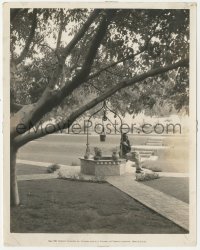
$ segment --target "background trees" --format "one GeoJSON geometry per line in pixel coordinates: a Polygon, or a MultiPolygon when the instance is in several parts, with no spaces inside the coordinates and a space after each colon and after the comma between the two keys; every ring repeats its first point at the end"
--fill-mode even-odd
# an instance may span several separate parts
{"type": "Polygon", "coordinates": [[[21,9],[11,9],[10,22],[11,78],[11,126],[10,130],[11,146],[11,204],[19,205],[15,167],[15,160],[18,149],[28,142],[45,135],[44,131],[40,129],[36,133],[31,129],[41,121],[60,114],[65,114],[62,127],[68,128],[79,117],[99,103],[107,99],[114,109],[123,115],[127,112],[134,114],[142,110],[158,112],[158,107],[168,104],[170,110],[182,110],[188,106],[189,86],[188,68],[189,60],[189,10],[156,9],[154,10],[142,9],[21,9]],[[20,123],[22,127],[22,133],[19,134],[16,128],[20,123]]]}

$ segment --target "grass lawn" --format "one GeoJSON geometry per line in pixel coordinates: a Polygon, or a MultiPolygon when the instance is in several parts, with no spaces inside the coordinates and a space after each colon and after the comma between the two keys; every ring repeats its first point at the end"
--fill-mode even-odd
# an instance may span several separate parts
{"type": "Polygon", "coordinates": [[[17,164],[17,175],[24,175],[39,174],[46,174],[47,172],[47,168],[45,167],[32,165],[22,164],[17,164]]]}
{"type": "MultiPolygon", "coordinates": [[[[53,134],[44,137],[40,140],[28,143],[18,151],[18,158],[28,160],[35,161],[56,163],[68,165],[80,165],[80,161],[79,158],[84,156],[86,148],[86,135],[53,135],[53,134]]],[[[89,139],[91,153],[94,153],[94,147],[101,147],[103,155],[111,155],[113,148],[119,147],[120,143],[120,136],[116,135],[107,135],[105,142],[101,142],[98,136],[90,136],[89,139]]],[[[145,143],[146,137],[130,136],[131,143],[140,144],[145,143]]]]}
{"type": "Polygon", "coordinates": [[[188,232],[176,225],[172,222],[149,209],[112,186],[108,184],[87,183],[63,180],[54,179],[50,180],[19,181],[19,189],[22,206],[11,209],[11,232],[20,233],[119,233],[134,234],[138,233],[149,234],[182,234],[188,232]]]}
{"type": "Polygon", "coordinates": [[[163,142],[171,148],[163,150],[156,150],[158,151],[154,154],[158,156],[158,160],[154,161],[146,161],[142,164],[147,167],[153,167],[160,168],[162,171],[167,172],[178,172],[176,173],[183,172],[189,172],[189,138],[185,136],[181,137],[177,137],[170,136],[172,137],[166,137],[163,142]]]}
{"type": "MultiPolygon", "coordinates": [[[[86,135],[50,135],[38,140],[29,143],[20,149],[18,154],[18,158],[27,160],[36,161],[56,163],[70,165],[80,165],[80,161],[79,158],[83,156],[85,152],[86,135]]],[[[169,172],[188,172],[188,158],[188,137],[180,136],[166,136],[163,142],[167,145],[169,145],[171,149],[162,150],[158,150],[156,153],[159,157],[157,161],[146,161],[144,164],[158,167],[162,169],[162,171],[169,172]]],[[[114,147],[119,146],[120,141],[120,137],[116,135],[107,135],[105,142],[99,142],[99,136],[90,136],[90,142],[91,153],[93,153],[93,150],[96,146],[101,148],[103,153],[107,155],[111,155],[114,147]]],[[[133,135],[129,135],[131,145],[141,145],[145,143],[149,137],[147,136],[133,135]]]]}
{"type": "Polygon", "coordinates": [[[189,178],[185,177],[186,178],[168,177],[160,177],[162,178],[141,182],[144,184],[151,187],[163,192],[180,200],[184,202],[189,203],[189,178]]]}

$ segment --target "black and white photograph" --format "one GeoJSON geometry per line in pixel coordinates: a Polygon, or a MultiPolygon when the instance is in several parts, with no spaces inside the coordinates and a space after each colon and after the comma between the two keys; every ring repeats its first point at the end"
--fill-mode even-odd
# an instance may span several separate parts
{"type": "Polygon", "coordinates": [[[4,4],[4,55],[4,134],[4,219],[4,241],[6,245],[15,246],[194,246],[196,241],[196,31],[196,3],[129,3],[125,4],[115,3],[15,3],[4,4]]]}

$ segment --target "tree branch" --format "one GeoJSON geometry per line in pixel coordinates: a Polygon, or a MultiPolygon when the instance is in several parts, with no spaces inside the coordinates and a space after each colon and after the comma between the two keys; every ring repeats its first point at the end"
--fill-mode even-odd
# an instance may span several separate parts
{"type": "Polygon", "coordinates": [[[152,38],[155,34],[154,32],[150,37],[145,43],[144,46],[142,46],[141,50],[132,55],[130,55],[117,61],[106,66],[96,72],[93,73],[89,75],[90,76],[86,79],[89,80],[99,76],[101,73],[117,65],[118,64],[119,64],[128,60],[134,59],[137,56],[141,54],[145,51],[147,50],[148,46],[149,43],[152,38]]]}
{"type": "Polygon", "coordinates": [[[144,52],[143,48],[141,51],[136,53],[133,55],[123,58],[119,60],[104,67],[96,72],[93,73],[89,75],[89,78],[88,76],[87,81],[96,77],[97,77],[103,72],[115,66],[116,66],[116,65],[128,60],[132,59],[136,56],[142,53],[143,52],[144,52]]]}
{"type": "Polygon", "coordinates": [[[90,26],[93,22],[98,16],[100,12],[100,11],[101,10],[97,9],[93,11],[90,15],[87,20],[83,25],[76,35],[73,38],[65,48],[62,55],[63,59],[64,60],[65,60],[67,56],[71,53],[72,50],[75,46],[80,40],[84,35],[90,26]]]}
{"type": "Polygon", "coordinates": [[[35,34],[35,30],[37,26],[37,9],[34,9],[33,11],[32,24],[28,39],[27,40],[23,50],[22,51],[19,57],[15,59],[14,58],[14,62],[16,65],[22,62],[23,60],[27,55],[29,51],[30,46],[35,34]]]}
{"type": "MultiPolygon", "coordinates": [[[[156,68],[144,73],[134,77],[131,79],[124,80],[112,87],[104,93],[83,106],[72,113],[68,118],[64,120],[63,124],[59,123],[55,124],[55,131],[53,132],[60,131],[58,130],[69,128],[76,119],[82,115],[85,111],[89,110],[94,107],[99,103],[103,101],[118,91],[124,88],[134,85],[134,84],[142,81],[150,77],[153,77],[157,75],[162,74],[169,71],[170,70],[176,69],[179,67],[188,67],[189,65],[189,60],[187,57],[187,59],[179,61],[176,63],[172,64],[168,66],[156,68]]],[[[17,136],[14,140],[14,142],[18,148],[24,145],[30,141],[44,136],[48,134],[44,129],[41,129],[36,132],[31,132],[29,131],[24,134],[17,136]]]]}
{"type": "MultiPolygon", "coordinates": [[[[97,31],[92,41],[86,57],[81,70],[72,80],[71,82],[67,84],[59,90],[53,90],[48,86],[44,92],[42,96],[36,104],[30,105],[24,109],[21,110],[16,114],[11,123],[11,137],[14,137],[18,135],[16,131],[16,126],[22,119],[24,126],[28,128],[31,122],[32,126],[38,122],[44,114],[50,111],[55,107],[59,105],[66,96],[70,95],[73,91],[75,89],[83,83],[89,75],[93,61],[95,57],[102,40],[106,33],[109,24],[111,20],[114,16],[116,11],[114,10],[106,11],[104,17],[100,23],[97,31]],[[24,115],[28,113],[27,117],[24,115]]],[[[61,65],[57,65],[62,68],[58,68],[57,77],[58,78],[62,72],[59,71],[63,68],[61,65]]]]}
{"type": "MultiPolygon", "coordinates": [[[[94,10],[88,18],[87,20],[79,30],[72,40],[71,41],[65,48],[61,55],[58,56],[58,66],[57,67],[53,73],[53,74],[49,83],[49,87],[52,88],[59,82],[59,78],[61,75],[63,71],[63,67],[65,63],[66,58],[71,52],[80,39],[82,38],[92,23],[97,17],[100,11],[101,10],[94,10]]],[[[56,54],[58,55],[58,53],[56,54]]],[[[56,51],[57,53],[57,50],[56,51]]]]}
{"type": "Polygon", "coordinates": [[[62,26],[64,26],[63,17],[63,9],[61,9],[61,19],[60,17],[61,21],[60,26],[58,34],[57,42],[56,47],[56,49],[57,51],[60,46],[61,41],[62,33],[64,27],[62,26]]]}
{"type": "Polygon", "coordinates": [[[11,102],[10,107],[11,114],[12,113],[14,113],[20,110],[25,106],[20,104],[14,103],[11,102]]]}
{"type": "Polygon", "coordinates": [[[55,52],[53,48],[52,48],[48,45],[47,44],[37,43],[37,45],[42,47],[46,47],[52,51],[53,52],[55,52]]]}
{"type": "Polygon", "coordinates": [[[162,74],[170,70],[176,69],[180,67],[188,67],[189,65],[189,59],[187,58],[188,59],[180,60],[179,62],[172,64],[168,66],[156,68],[144,73],[134,77],[131,79],[124,80],[119,83],[98,97],[94,99],[73,113],[68,119],[73,121],[81,115],[86,111],[92,108],[112,95],[116,92],[124,88],[134,85],[134,84],[142,81],[150,77],[153,77],[157,75],[162,74]]]}
{"type": "MultiPolygon", "coordinates": [[[[74,80],[76,81],[74,82],[79,82],[76,80],[80,80],[81,78],[81,82],[84,82],[87,78],[91,70],[91,67],[96,56],[97,52],[98,49],[106,33],[108,26],[110,23],[116,12],[117,11],[111,10],[110,11],[106,11],[105,15],[100,24],[96,34],[95,35],[93,39],[89,50],[84,61],[81,71],[77,75],[74,80]]],[[[66,88],[70,87],[68,86],[68,84],[66,88]]],[[[73,84],[74,86],[74,83],[73,84]]]]}
{"type": "MultiPolygon", "coordinates": [[[[117,61],[106,66],[96,72],[93,73],[89,75],[90,76],[86,79],[89,80],[99,76],[102,72],[107,71],[108,69],[113,67],[117,65],[118,64],[119,64],[128,60],[134,59],[137,56],[141,54],[148,49],[148,46],[151,40],[155,35],[156,34],[157,34],[161,31],[156,31],[156,27],[157,29],[159,22],[159,18],[153,28],[154,30],[155,31],[151,34],[142,47],[141,50],[132,55],[130,55],[117,61]]],[[[160,13],[159,17],[161,16],[163,12],[161,12],[161,15],[160,13]]]]}

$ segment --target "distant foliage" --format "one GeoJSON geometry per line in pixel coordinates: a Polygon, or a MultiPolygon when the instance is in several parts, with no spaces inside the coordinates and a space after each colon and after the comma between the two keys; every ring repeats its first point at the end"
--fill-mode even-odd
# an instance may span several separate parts
{"type": "MultiPolygon", "coordinates": [[[[92,74],[118,60],[122,62],[104,71],[95,78],[82,85],[79,89],[75,90],[73,94],[65,99],[60,106],[51,111],[53,115],[69,112],[68,109],[73,110],[108,89],[108,87],[116,85],[119,81],[133,77],[138,74],[143,73],[151,69],[172,63],[189,55],[189,11],[186,9],[151,9],[119,9],[116,16],[110,25],[108,30],[93,64],[92,74]],[[125,58],[131,58],[128,60],[122,60],[125,58]],[[132,57],[138,53],[138,55],[133,58],[132,57]]],[[[15,81],[11,81],[11,90],[12,100],[18,103],[25,104],[37,102],[48,84],[53,72],[58,64],[57,56],[55,50],[60,25],[63,23],[63,34],[57,53],[61,54],[64,48],[87,19],[91,11],[88,9],[37,9],[37,28],[27,56],[25,60],[17,66],[17,70],[12,70],[15,74],[15,81]]],[[[184,111],[188,114],[189,96],[189,72],[186,68],[172,71],[140,82],[117,93],[110,97],[109,101],[113,108],[123,116],[128,112],[133,115],[145,110],[146,114],[150,115],[167,113],[168,114],[184,111]]],[[[63,83],[75,76],[80,69],[91,41],[91,37],[95,31],[95,28],[101,17],[98,17],[88,30],[84,37],[80,40],[67,59],[57,88],[61,87],[63,83]]],[[[23,48],[31,27],[33,15],[33,9],[20,9],[10,26],[11,38],[11,57],[15,59],[23,48]]]]}

